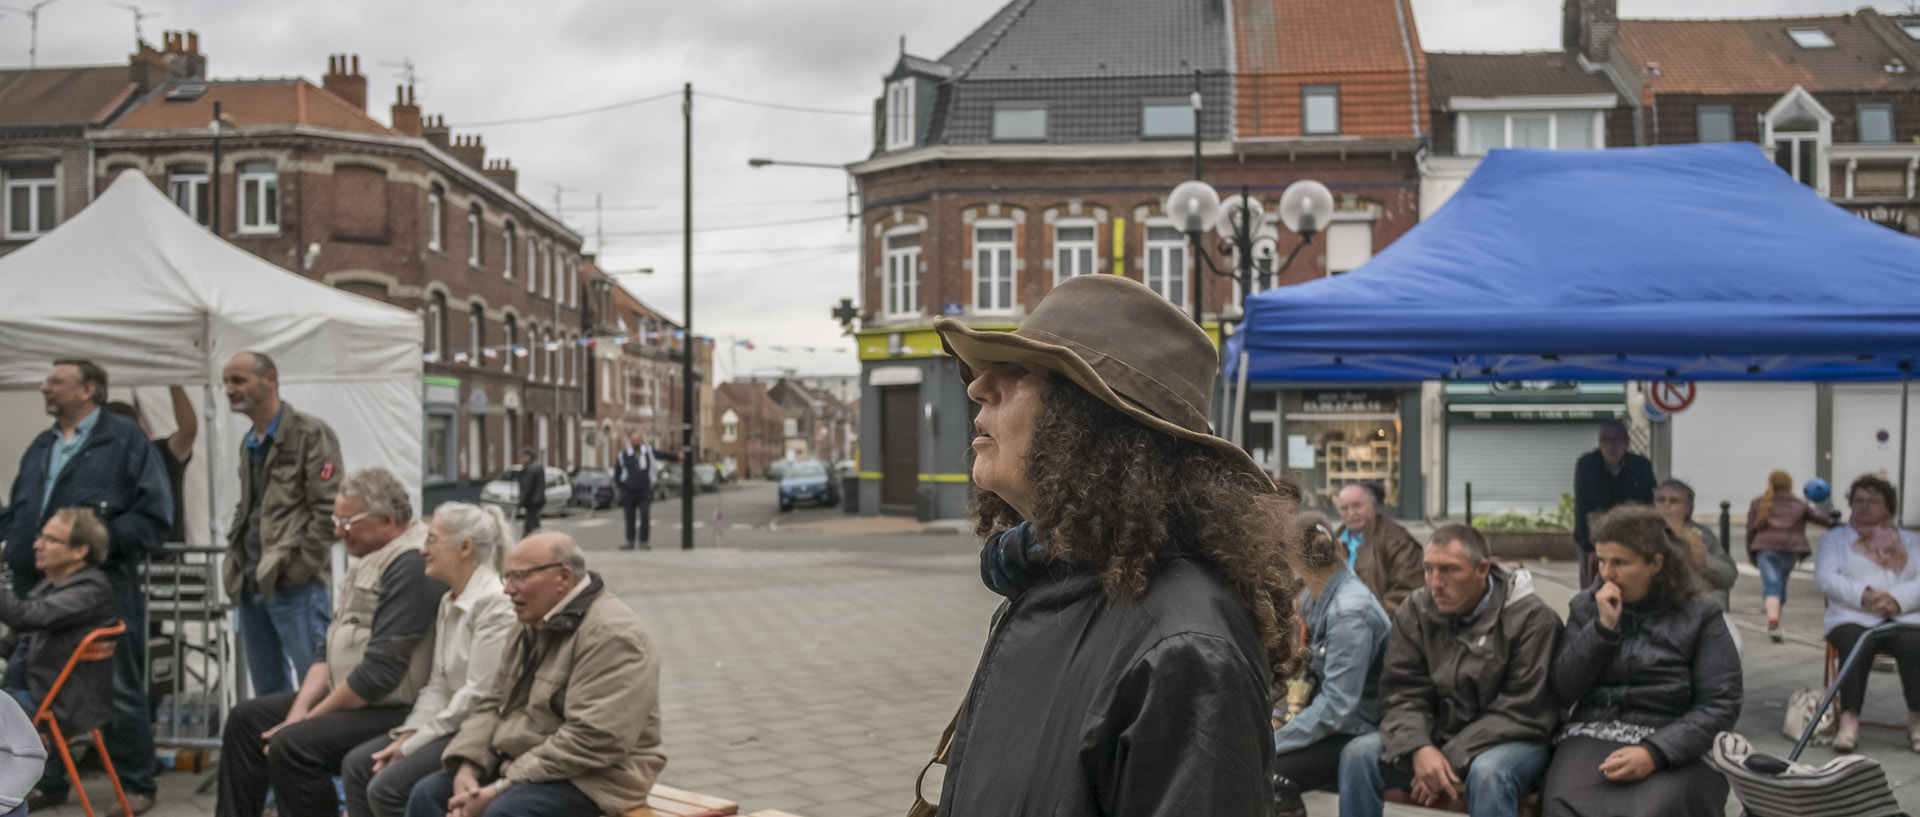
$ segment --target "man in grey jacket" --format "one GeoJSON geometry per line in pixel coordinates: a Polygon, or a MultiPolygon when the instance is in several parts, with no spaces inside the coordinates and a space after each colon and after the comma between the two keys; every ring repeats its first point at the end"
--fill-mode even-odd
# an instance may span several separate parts
{"type": "Polygon", "coordinates": [[[338,613],[327,631],[322,653],[309,669],[299,691],[256,698],[234,708],[223,727],[217,817],[259,817],[270,783],[284,817],[338,817],[339,804],[332,781],[349,750],[402,724],[429,674],[438,601],[448,587],[425,576],[421,551],[427,528],[413,518],[409,494],[399,479],[385,469],[371,468],[348,476],[335,498],[333,522],[354,561],[342,581],[338,613]]]}
{"type": "Polygon", "coordinates": [[[1395,615],[1380,682],[1383,710],[1380,732],[1352,740],[1340,760],[1341,817],[1381,817],[1386,789],[1407,787],[1416,804],[1449,807],[1464,794],[1468,813],[1477,817],[1517,814],[1518,801],[1538,786],[1549,761],[1548,743],[1561,714],[1547,678],[1562,630],[1561,619],[1533,591],[1529,573],[1492,564],[1484,537],[1470,526],[1454,524],[1436,529],[1424,551],[1425,586],[1408,597],[1395,615]]]}

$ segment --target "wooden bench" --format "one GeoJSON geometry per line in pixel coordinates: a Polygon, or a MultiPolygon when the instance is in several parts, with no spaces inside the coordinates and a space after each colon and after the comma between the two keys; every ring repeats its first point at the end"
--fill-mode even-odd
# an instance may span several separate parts
{"type": "MultiPolygon", "coordinates": [[[[1413,800],[1409,791],[1402,789],[1389,789],[1384,794],[1384,802],[1424,808],[1438,811],[1464,814],[1468,812],[1466,798],[1459,797],[1431,806],[1423,806],[1413,800]]],[[[1537,817],[1540,813],[1540,794],[1534,793],[1523,797],[1518,805],[1517,817],[1537,817]]]]}
{"type": "Polygon", "coordinates": [[[647,804],[625,812],[622,817],[727,817],[738,814],[737,803],[720,798],[687,791],[656,783],[650,792],[647,804]]]}

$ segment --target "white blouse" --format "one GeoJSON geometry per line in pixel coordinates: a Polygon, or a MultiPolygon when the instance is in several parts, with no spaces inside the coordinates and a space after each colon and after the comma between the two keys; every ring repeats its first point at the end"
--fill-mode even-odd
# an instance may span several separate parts
{"type": "Polygon", "coordinates": [[[495,569],[481,564],[472,575],[458,600],[449,593],[439,603],[433,657],[429,679],[418,695],[407,720],[389,735],[413,732],[401,745],[402,755],[409,755],[432,741],[455,733],[475,702],[491,684],[508,640],[518,627],[511,602],[495,569]]]}
{"type": "Polygon", "coordinates": [[[1920,535],[1904,530],[1896,531],[1908,555],[1904,570],[1898,573],[1883,568],[1854,548],[1860,535],[1851,525],[1843,525],[1828,531],[1821,539],[1816,560],[1816,581],[1828,601],[1824,618],[1825,629],[1830,631],[1838,625],[1851,623],[1870,628],[1886,621],[1879,614],[1862,608],[1861,597],[1868,587],[1890,593],[1900,605],[1900,612],[1894,620],[1907,624],[1920,624],[1920,535]]]}

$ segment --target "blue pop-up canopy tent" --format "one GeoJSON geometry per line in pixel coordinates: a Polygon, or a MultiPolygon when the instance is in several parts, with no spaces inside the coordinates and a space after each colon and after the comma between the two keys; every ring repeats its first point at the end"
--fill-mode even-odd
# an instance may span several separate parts
{"type": "Polygon", "coordinates": [[[1655,379],[1837,381],[1900,380],[1920,353],[1920,241],[1847,213],[1781,172],[1752,143],[1573,151],[1496,150],[1441,209],[1352,274],[1267,291],[1249,299],[1246,318],[1227,351],[1234,379],[1244,350],[1249,381],[1618,380],[1655,379]]]}

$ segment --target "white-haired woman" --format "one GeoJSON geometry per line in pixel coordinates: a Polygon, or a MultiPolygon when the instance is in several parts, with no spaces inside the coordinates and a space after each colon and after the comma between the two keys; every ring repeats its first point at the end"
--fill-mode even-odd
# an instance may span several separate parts
{"type": "Polygon", "coordinates": [[[439,602],[433,661],[427,685],[422,689],[407,720],[388,735],[365,742],[348,753],[342,766],[349,817],[402,817],[414,783],[441,768],[441,754],[473,704],[493,679],[508,639],[518,624],[496,568],[501,555],[510,543],[508,522],[497,509],[459,502],[439,505],[432,518],[422,551],[426,576],[445,583],[450,590],[439,602]]]}

